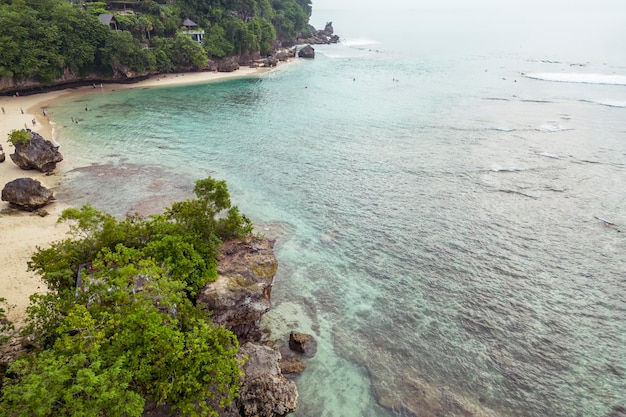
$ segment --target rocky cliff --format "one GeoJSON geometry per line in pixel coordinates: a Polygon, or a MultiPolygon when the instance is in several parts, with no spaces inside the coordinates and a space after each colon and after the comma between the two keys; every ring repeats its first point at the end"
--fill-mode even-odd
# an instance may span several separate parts
{"type": "Polygon", "coordinates": [[[220,417],[266,417],[283,416],[296,410],[298,394],[295,384],[283,376],[280,365],[282,354],[273,348],[256,344],[261,338],[260,321],[263,314],[271,308],[271,289],[278,264],[273,251],[274,241],[250,237],[243,240],[224,242],[218,261],[218,280],[206,285],[197,298],[197,303],[206,305],[212,313],[213,323],[227,327],[236,334],[242,346],[238,355],[242,358],[247,358],[243,368],[244,374],[239,395],[233,405],[220,413],[220,417]]]}

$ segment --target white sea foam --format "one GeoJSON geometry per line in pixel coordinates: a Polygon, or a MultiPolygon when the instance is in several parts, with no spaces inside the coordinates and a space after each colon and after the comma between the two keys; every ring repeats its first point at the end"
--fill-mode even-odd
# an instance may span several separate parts
{"type": "Polygon", "coordinates": [[[543,152],[539,155],[546,157],[554,159],[560,159],[560,156],[557,154],[547,152],[543,152]]]}
{"type": "Polygon", "coordinates": [[[601,84],[626,85],[626,76],[622,75],[587,74],[583,73],[527,73],[522,75],[528,78],[548,81],[565,82],[578,83],[601,84]]]}
{"type": "Polygon", "coordinates": [[[573,129],[569,128],[568,128],[560,124],[554,123],[545,123],[547,124],[543,124],[536,129],[537,131],[546,132],[559,132],[571,130],[573,129]]]}
{"type": "Polygon", "coordinates": [[[604,106],[613,107],[626,108],[626,101],[610,100],[591,100],[590,102],[597,104],[603,105],[604,106]]]}
{"type": "Polygon", "coordinates": [[[381,44],[381,42],[374,40],[366,38],[355,38],[353,39],[346,39],[341,41],[341,42],[344,46],[351,47],[363,47],[373,45],[377,45],[381,44]]]}

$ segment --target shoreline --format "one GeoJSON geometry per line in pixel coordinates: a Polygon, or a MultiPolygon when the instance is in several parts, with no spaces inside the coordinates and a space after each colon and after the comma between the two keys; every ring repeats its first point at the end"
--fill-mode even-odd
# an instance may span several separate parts
{"type": "MultiPolygon", "coordinates": [[[[2,189],[8,183],[18,178],[28,177],[38,180],[44,186],[54,191],[63,181],[65,173],[71,169],[71,162],[61,161],[50,176],[33,170],[23,170],[13,163],[9,155],[13,150],[13,146],[6,140],[10,131],[28,128],[40,134],[57,145],[54,135],[54,123],[44,113],[46,107],[56,101],[103,91],[108,93],[136,88],[151,88],[204,83],[264,74],[298,60],[296,59],[281,63],[275,68],[241,68],[232,72],[197,72],[155,75],[134,83],[115,83],[76,87],[22,96],[0,96],[0,143],[4,149],[6,160],[0,164],[0,185],[2,189]]],[[[44,285],[34,273],[27,270],[27,263],[38,247],[46,247],[53,242],[67,238],[68,226],[56,223],[62,211],[70,206],[62,202],[56,201],[43,208],[50,214],[44,217],[10,208],[9,203],[0,201],[0,228],[2,232],[2,240],[0,244],[0,266],[2,273],[0,280],[0,297],[5,298],[8,309],[7,316],[18,328],[24,324],[30,295],[45,291],[44,285]]]]}

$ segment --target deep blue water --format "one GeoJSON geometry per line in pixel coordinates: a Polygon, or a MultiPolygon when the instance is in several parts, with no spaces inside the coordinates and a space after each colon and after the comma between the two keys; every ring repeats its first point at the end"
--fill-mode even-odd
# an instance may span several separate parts
{"type": "Polygon", "coordinates": [[[291,329],[312,333],[320,346],[297,381],[300,393],[297,417],[422,415],[531,416],[606,416],[614,406],[626,406],[626,162],[626,33],[624,8],[541,8],[531,9],[432,9],[315,11],[316,27],[331,20],[344,41],[338,45],[316,47],[316,59],[296,62],[262,76],[209,84],[100,93],[56,104],[49,109],[65,156],[74,169],[56,196],[77,205],[87,202],[118,216],[136,210],[149,213],[190,195],[194,180],[210,176],[227,180],[233,201],[269,236],[278,236],[276,252],[280,265],[272,294],[274,306],[263,322],[273,339],[284,340],[291,329]],[[616,226],[606,226],[596,216],[610,220],[616,226]],[[80,117],[80,124],[69,123],[70,117],[80,117]]]}

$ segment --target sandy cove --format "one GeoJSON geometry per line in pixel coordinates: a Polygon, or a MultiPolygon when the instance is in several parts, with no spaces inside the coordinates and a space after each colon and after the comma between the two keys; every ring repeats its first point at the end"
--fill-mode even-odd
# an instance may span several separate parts
{"type": "MultiPolygon", "coordinates": [[[[52,175],[47,175],[31,170],[22,170],[12,162],[9,155],[13,152],[13,146],[7,140],[10,131],[28,128],[41,134],[45,139],[53,140],[53,126],[45,113],[45,107],[55,101],[80,95],[130,89],[184,84],[203,83],[210,81],[255,75],[267,72],[267,68],[244,68],[228,73],[207,72],[158,75],[133,84],[108,84],[85,87],[80,87],[26,96],[0,96],[0,142],[6,155],[6,161],[0,164],[0,187],[17,178],[29,177],[38,180],[46,187],[54,190],[62,181],[64,173],[70,169],[71,162],[61,161],[52,175]]],[[[45,217],[11,209],[8,203],[1,201],[0,206],[0,297],[6,299],[10,308],[8,316],[13,322],[19,325],[23,323],[31,294],[45,291],[45,286],[33,272],[27,271],[27,264],[37,247],[47,247],[50,243],[66,238],[68,229],[66,225],[56,223],[62,211],[68,206],[59,201],[52,203],[44,208],[50,213],[45,217]]]]}

